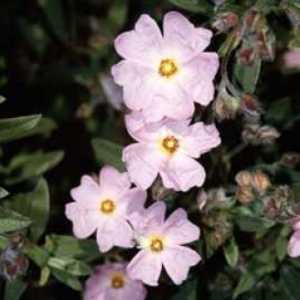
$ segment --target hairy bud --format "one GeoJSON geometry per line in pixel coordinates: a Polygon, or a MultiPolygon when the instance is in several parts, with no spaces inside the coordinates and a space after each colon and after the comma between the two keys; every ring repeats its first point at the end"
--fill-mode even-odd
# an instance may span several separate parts
{"type": "Polygon", "coordinates": [[[248,204],[254,201],[255,200],[255,196],[253,190],[251,186],[239,186],[236,192],[236,197],[239,202],[243,204],[248,204]]]}
{"type": "Polygon", "coordinates": [[[257,124],[250,124],[246,125],[242,133],[242,137],[244,141],[244,142],[255,145],[266,145],[274,143],[275,139],[277,139],[280,135],[280,133],[273,127],[267,125],[263,126],[261,126],[257,124]]]}
{"type": "Polygon", "coordinates": [[[271,185],[270,179],[269,176],[264,173],[260,170],[258,170],[254,172],[252,178],[253,184],[253,188],[260,194],[262,194],[266,192],[267,190],[271,185]]]}

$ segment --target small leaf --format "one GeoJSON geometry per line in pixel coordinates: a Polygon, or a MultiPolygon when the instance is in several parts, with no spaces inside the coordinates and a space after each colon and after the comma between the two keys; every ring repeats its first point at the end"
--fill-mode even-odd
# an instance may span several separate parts
{"type": "Polygon", "coordinates": [[[4,300],[17,300],[21,299],[22,294],[24,293],[27,287],[27,283],[23,282],[21,279],[17,279],[13,281],[7,281],[5,285],[4,300]]]}
{"type": "Polygon", "coordinates": [[[1,199],[9,195],[9,192],[4,189],[5,188],[0,187],[0,199],[1,199]]]}
{"type": "Polygon", "coordinates": [[[46,285],[48,281],[51,274],[51,271],[49,267],[48,266],[41,268],[41,273],[39,282],[39,286],[41,286],[41,287],[46,285]]]}
{"type": "Polygon", "coordinates": [[[256,282],[254,277],[251,273],[247,272],[245,272],[242,276],[239,282],[237,287],[235,288],[233,296],[235,300],[239,295],[240,295],[245,292],[248,291],[253,288],[256,282]]]}
{"type": "Polygon", "coordinates": [[[37,125],[41,118],[41,115],[34,115],[30,116],[20,117],[15,118],[3,119],[0,120],[0,143],[2,143],[18,139],[23,137],[24,134],[31,130],[37,125]]]}
{"type": "Polygon", "coordinates": [[[122,150],[123,150],[122,146],[121,146],[110,141],[99,138],[97,138],[92,140],[92,143],[96,158],[96,160],[100,163],[109,164],[120,170],[125,170],[125,167],[123,162],[122,161],[122,150]]]}
{"type": "Polygon", "coordinates": [[[55,151],[44,153],[39,151],[34,153],[23,153],[13,158],[8,167],[10,172],[11,173],[16,175],[7,179],[5,183],[9,185],[13,185],[19,183],[32,177],[36,177],[41,175],[53,168],[60,163],[64,156],[64,153],[61,151],[55,151]]]}
{"type": "Polygon", "coordinates": [[[271,220],[265,219],[267,218],[262,218],[254,216],[242,215],[237,215],[234,219],[237,224],[242,231],[249,232],[257,232],[265,230],[270,228],[275,225],[275,222],[271,220]]]}
{"type": "Polygon", "coordinates": [[[97,244],[94,240],[78,240],[72,236],[62,235],[51,235],[46,237],[46,248],[53,256],[60,257],[73,258],[86,261],[91,261],[99,257],[100,255],[97,244]]]}
{"type": "Polygon", "coordinates": [[[242,87],[245,93],[254,93],[256,88],[256,87],[259,77],[261,69],[261,61],[260,59],[256,59],[251,65],[245,65],[238,62],[235,64],[234,71],[235,77],[242,87]]]}
{"type": "Polygon", "coordinates": [[[224,254],[227,262],[231,267],[235,267],[237,265],[239,256],[239,250],[235,240],[234,237],[228,241],[224,247],[224,254]]]}
{"type": "Polygon", "coordinates": [[[22,249],[24,253],[25,254],[38,266],[41,268],[42,268],[46,265],[49,258],[49,254],[47,251],[40,247],[28,241],[27,241],[22,249]]]}
{"type": "Polygon", "coordinates": [[[210,15],[213,11],[213,6],[208,3],[208,1],[204,0],[169,0],[171,3],[181,8],[191,12],[198,13],[202,13],[206,15],[210,15]]]}
{"type": "Polygon", "coordinates": [[[58,280],[65,284],[71,288],[77,291],[81,291],[82,290],[82,286],[80,282],[76,277],[65,272],[57,269],[51,269],[51,272],[54,277],[58,280]]]}
{"type": "Polygon", "coordinates": [[[24,194],[17,194],[8,199],[4,203],[5,207],[7,207],[16,211],[23,214],[24,216],[28,217],[32,220],[32,224],[30,228],[30,235],[32,240],[37,241],[45,231],[46,226],[48,222],[50,206],[49,193],[47,182],[43,179],[40,179],[35,188],[32,192],[24,194]]]}
{"type": "Polygon", "coordinates": [[[30,219],[4,207],[0,207],[0,234],[17,231],[23,229],[27,227],[31,224],[31,220],[30,219]]]}
{"type": "Polygon", "coordinates": [[[76,276],[85,276],[90,274],[91,270],[89,266],[85,263],[75,259],[60,257],[61,258],[55,257],[51,257],[48,261],[48,266],[51,268],[57,269],[65,272],[66,273],[76,276]]]}

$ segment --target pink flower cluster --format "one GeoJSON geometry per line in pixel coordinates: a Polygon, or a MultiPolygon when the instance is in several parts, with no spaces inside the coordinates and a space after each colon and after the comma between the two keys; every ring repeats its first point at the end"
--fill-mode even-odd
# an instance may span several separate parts
{"type": "Polygon", "coordinates": [[[142,283],[156,287],[163,267],[175,284],[180,284],[187,278],[189,269],[201,260],[199,253],[184,245],[200,239],[200,229],[188,220],[186,211],[179,208],[166,219],[166,206],[164,202],[157,202],[145,209],[147,190],[159,175],[165,187],[177,191],[187,191],[193,187],[201,187],[205,180],[205,170],[197,160],[204,154],[221,143],[219,133],[213,124],[207,125],[202,122],[191,123],[196,103],[206,107],[214,98],[213,80],[219,67],[218,55],[213,52],[204,52],[210,43],[212,31],[202,28],[196,27],[178,12],[169,12],[163,18],[163,35],[153,19],[147,15],[142,15],[136,23],[134,30],[123,33],[115,39],[115,48],[123,60],[111,68],[114,81],[122,87],[124,102],[131,111],[126,117],[126,128],[136,142],[126,147],[123,152],[123,158],[128,172],[122,173],[109,166],[104,167],[96,179],[83,175],[80,185],[70,192],[74,202],[66,204],[66,217],[73,222],[74,235],[79,238],[85,238],[95,233],[100,252],[107,252],[115,246],[125,248],[138,247],[139,251],[127,266],[123,264],[109,264],[96,268],[95,272],[87,282],[85,296],[85,300],[116,300],[121,299],[144,300],[146,293],[142,283]]]}

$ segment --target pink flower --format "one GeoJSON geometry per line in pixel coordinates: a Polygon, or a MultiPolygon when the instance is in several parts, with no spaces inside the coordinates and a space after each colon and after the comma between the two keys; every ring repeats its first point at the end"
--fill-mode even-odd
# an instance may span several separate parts
{"type": "Polygon", "coordinates": [[[88,280],[87,279],[84,295],[84,300],[145,300],[147,292],[143,284],[139,281],[134,280],[130,279],[126,273],[126,264],[122,263],[115,263],[111,264],[101,265],[96,267],[94,272],[88,280]]]}
{"type": "Polygon", "coordinates": [[[289,256],[294,257],[299,257],[300,255],[300,221],[299,217],[294,220],[293,221],[293,226],[294,232],[291,238],[290,239],[288,246],[288,252],[289,256]]]}
{"type": "Polygon", "coordinates": [[[123,160],[126,164],[131,179],[135,184],[143,189],[149,188],[159,173],[162,178],[163,183],[166,188],[171,188],[177,191],[186,191],[195,186],[199,187],[203,185],[205,178],[205,169],[194,159],[200,157],[201,154],[205,153],[220,144],[219,133],[214,125],[205,125],[202,121],[189,126],[190,121],[174,121],[166,119],[156,123],[145,124],[140,114],[134,113],[126,117],[126,125],[128,130],[131,135],[138,143],[131,144],[124,149],[123,154],[123,160]]]}
{"type": "Polygon", "coordinates": [[[201,232],[197,226],[188,221],[186,212],[180,208],[171,214],[166,221],[165,218],[166,206],[164,202],[157,202],[150,207],[141,214],[136,214],[136,218],[131,221],[135,229],[137,241],[141,249],[128,265],[127,270],[128,274],[131,278],[143,281],[146,285],[157,286],[158,282],[163,266],[174,283],[178,285],[182,283],[187,277],[190,267],[195,266],[201,259],[198,253],[191,249],[182,245],[198,240],[201,232]]]}
{"type": "Polygon", "coordinates": [[[295,48],[288,51],[284,54],[283,59],[284,67],[287,68],[292,68],[299,69],[300,67],[300,48],[295,48]]]}
{"type": "Polygon", "coordinates": [[[211,102],[214,96],[214,89],[213,80],[219,67],[218,54],[213,52],[203,52],[211,42],[212,31],[202,28],[197,28],[178,12],[170,12],[165,15],[163,22],[163,37],[159,28],[153,19],[147,15],[142,15],[138,20],[133,30],[119,35],[115,41],[115,49],[124,60],[112,67],[112,74],[115,82],[123,87],[125,104],[133,111],[141,111],[148,122],[158,121],[165,117],[180,120],[191,117],[194,111],[194,101],[205,106],[211,102]]]}
{"type": "Polygon", "coordinates": [[[79,186],[71,190],[71,196],[76,201],[66,205],[65,211],[67,218],[73,222],[73,227],[74,235],[78,238],[86,238],[97,231],[97,242],[101,252],[105,252],[116,246],[127,248],[133,246],[133,231],[127,221],[129,220],[132,212],[138,210],[142,209],[146,198],[146,193],[137,188],[131,188],[131,183],[127,173],[119,173],[115,168],[108,166],[104,166],[100,172],[99,181],[94,180],[91,176],[82,176],[81,183],[79,186]]]}

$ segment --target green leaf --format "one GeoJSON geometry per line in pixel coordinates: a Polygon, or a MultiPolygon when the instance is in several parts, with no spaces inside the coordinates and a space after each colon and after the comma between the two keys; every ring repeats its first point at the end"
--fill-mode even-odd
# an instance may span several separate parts
{"type": "Polygon", "coordinates": [[[284,98],[282,99],[276,100],[271,103],[268,109],[265,114],[265,119],[267,123],[276,126],[282,126],[291,119],[291,117],[293,114],[293,110],[291,100],[288,98],[284,98]]]}
{"type": "Polygon", "coordinates": [[[46,249],[54,256],[58,257],[73,258],[86,261],[91,261],[99,257],[100,255],[97,244],[94,240],[78,240],[72,236],[62,235],[53,235],[55,234],[47,236],[46,241],[46,249]]]}
{"type": "Polygon", "coordinates": [[[242,276],[236,288],[235,288],[233,296],[235,300],[239,295],[240,295],[245,292],[248,291],[253,288],[256,282],[254,277],[251,273],[247,272],[245,272],[242,276]]]}
{"type": "Polygon", "coordinates": [[[122,163],[122,150],[123,150],[122,146],[121,146],[110,141],[99,138],[97,138],[92,140],[92,144],[96,158],[96,160],[100,163],[109,164],[122,171],[126,169],[125,168],[123,161],[122,163]]]}
{"type": "Polygon", "coordinates": [[[198,13],[202,13],[206,15],[210,15],[213,11],[213,6],[208,3],[208,1],[204,0],[169,0],[171,3],[181,8],[191,12],[198,13]]]}
{"type": "Polygon", "coordinates": [[[280,272],[280,279],[283,290],[286,295],[286,300],[299,300],[300,290],[300,272],[290,266],[283,266],[280,272]]]}
{"type": "Polygon", "coordinates": [[[242,231],[249,232],[257,232],[265,230],[270,228],[275,225],[275,221],[269,220],[265,218],[257,217],[253,215],[248,215],[238,214],[240,215],[236,215],[234,219],[237,224],[242,231]]]}
{"type": "Polygon", "coordinates": [[[53,31],[57,36],[59,38],[63,40],[66,38],[66,34],[65,18],[63,10],[62,1],[60,0],[38,0],[38,1],[44,12],[49,23],[50,24],[53,31]]]}
{"type": "Polygon", "coordinates": [[[21,279],[17,279],[13,281],[7,281],[5,285],[4,300],[17,300],[21,299],[22,294],[24,293],[27,287],[27,283],[23,282],[21,279]]]}
{"type": "Polygon", "coordinates": [[[86,263],[70,258],[59,257],[61,258],[55,257],[50,257],[48,261],[48,266],[53,269],[57,269],[65,272],[66,273],[76,276],[85,276],[90,274],[91,270],[91,269],[86,263]]]}
{"type": "Polygon", "coordinates": [[[290,226],[284,226],[279,233],[279,234],[276,240],[275,245],[276,255],[279,261],[282,261],[285,257],[287,253],[288,239],[288,238],[290,231],[290,226]]]}
{"type": "Polygon", "coordinates": [[[82,287],[80,282],[76,277],[65,272],[57,269],[51,269],[51,272],[54,277],[58,280],[65,284],[71,288],[77,291],[81,291],[82,289],[82,287]]]}
{"type": "Polygon", "coordinates": [[[227,262],[231,267],[235,267],[237,265],[239,256],[239,251],[238,246],[234,238],[234,237],[228,241],[224,247],[224,254],[227,262]]]}
{"type": "Polygon", "coordinates": [[[27,227],[31,224],[31,220],[30,219],[4,207],[0,207],[0,234],[17,231],[23,229],[27,227]]]}
{"type": "Polygon", "coordinates": [[[38,266],[41,268],[45,267],[49,258],[49,253],[44,249],[28,241],[27,241],[22,249],[24,253],[25,254],[38,266]]]}
{"type": "Polygon", "coordinates": [[[30,236],[33,241],[37,241],[45,231],[47,223],[48,223],[50,206],[49,193],[47,182],[43,179],[40,179],[37,184],[35,188],[32,192],[24,194],[18,194],[14,195],[4,202],[5,206],[18,212],[31,219],[32,223],[30,229],[30,236]]]}
{"type": "Polygon", "coordinates": [[[196,300],[198,299],[197,295],[197,291],[198,283],[197,279],[196,279],[185,282],[179,289],[178,287],[178,291],[172,298],[171,296],[170,300],[196,300]]]}
{"type": "Polygon", "coordinates": [[[235,65],[234,69],[234,73],[235,77],[246,93],[254,93],[255,91],[261,70],[261,61],[260,59],[256,59],[251,65],[245,65],[238,62],[235,65]]]}
{"type": "Polygon", "coordinates": [[[18,139],[23,137],[25,133],[26,133],[31,130],[37,125],[41,118],[41,115],[33,115],[31,116],[19,117],[15,118],[3,119],[0,120],[0,143],[2,143],[18,139]]]}
{"type": "Polygon", "coordinates": [[[9,192],[4,189],[5,188],[0,187],[0,199],[1,199],[9,195],[9,192]]]}
{"type": "Polygon", "coordinates": [[[32,177],[37,177],[43,174],[49,170],[53,168],[60,163],[64,156],[64,153],[61,151],[56,151],[44,153],[39,151],[34,153],[23,153],[13,158],[8,167],[10,173],[17,175],[10,177],[4,182],[9,185],[13,185],[19,183],[32,177]]]}

